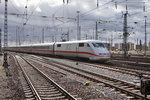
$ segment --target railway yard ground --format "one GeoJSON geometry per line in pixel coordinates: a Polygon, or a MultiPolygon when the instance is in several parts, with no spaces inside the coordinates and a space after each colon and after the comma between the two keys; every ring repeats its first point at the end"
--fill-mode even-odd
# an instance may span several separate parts
{"type": "Polygon", "coordinates": [[[24,98],[24,93],[22,88],[21,83],[19,78],[18,69],[15,65],[13,59],[9,58],[8,61],[9,59],[9,68],[5,68],[2,66],[3,62],[3,59],[1,55],[0,58],[0,100],[21,100],[21,98],[24,98]]]}
{"type": "Polygon", "coordinates": [[[9,53],[8,60],[8,64],[9,64],[8,68],[2,67],[3,61],[3,56],[0,57],[1,62],[0,63],[0,100],[31,100],[35,99],[48,100],[102,100],[150,100],[150,96],[144,97],[140,92],[140,79],[138,76],[140,72],[143,76],[142,79],[150,79],[150,72],[149,74],[150,68],[149,57],[145,57],[141,61],[142,57],[137,58],[135,57],[129,58],[130,60],[121,59],[120,57],[112,57],[112,59],[106,63],[88,62],[78,60],[74,60],[62,58],[54,58],[42,56],[33,55],[29,54],[13,53],[9,53]]]}

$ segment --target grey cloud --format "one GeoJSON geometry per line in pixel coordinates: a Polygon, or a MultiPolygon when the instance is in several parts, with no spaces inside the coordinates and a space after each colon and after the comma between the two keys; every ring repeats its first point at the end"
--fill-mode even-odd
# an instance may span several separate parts
{"type": "MultiPolygon", "coordinates": [[[[113,21],[115,22],[107,23],[103,23],[98,25],[98,30],[100,31],[104,29],[107,31],[102,32],[103,34],[99,33],[99,36],[105,38],[109,37],[113,32],[114,38],[114,42],[120,42],[123,40],[119,39],[118,39],[120,35],[117,33],[122,33],[123,27],[123,17],[121,12],[125,12],[125,4],[119,2],[124,2],[127,0],[113,0],[114,2],[111,2],[112,0],[99,0],[99,8],[95,9],[96,7],[97,0],[70,0],[69,4],[68,5],[66,4],[54,7],[50,6],[49,3],[44,2],[40,2],[42,3],[36,7],[40,8],[42,12],[37,12],[35,9],[36,6],[30,6],[28,9],[28,17],[30,16],[33,11],[32,15],[29,19],[24,27],[24,32],[22,31],[23,29],[23,22],[27,22],[26,21],[21,18],[24,16],[19,16],[9,15],[8,20],[9,18],[9,28],[8,26],[9,31],[8,31],[11,38],[8,39],[13,42],[14,45],[15,43],[16,26],[19,26],[19,33],[22,37],[21,36],[21,40],[28,44],[30,40],[33,44],[34,43],[40,42],[41,38],[42,30],[43,27],[45,30],[45,41],[50,42],[52,41],[52,37],[56,35],[57,39],[57,41],[60,41],[60,36],[61,38],[62,33],[67,33],[68,29],[70,32],[70,37],[72,40],[76,39],[77,27],[76,29],[77,24],[76,20],[77,16],[76,10],[80,10],[80,21],[82,37],[83,37],[84,39],[87,34],[89,38],[93,37],[95,33],[94,28],[95,30],[95,22],[100,20],[107,21],[113,21]],[[115,2],[116,2],[118,2],[116,10],[115,6],[115,2]],[[78,4],[73,4],[76,2],[78,4]],[[87,9],[85,6],[86,3],[87,9]],[[55,18],[52,17],[55,15],[55,18]],[[121,10],[120,12],[119,10],[120,8],[121,10]],[[118,12],[114,11],[118,10],[118,12]],[[69,19],[72,18],[74,19],[69,19]],[[55,25],[55,30],[54,28],[55,25]]],[[[135,32],[136,34],[135,35],[131,35],[128,40],[133,42],[135,41],[133,40],[138,38],[144,41],[144,35],[143,37],[144,31],[144,19],[143,4],[139,4],[135,3],[137,4],[128,4],[129,15],[128,18],[128,26],[132,28],[133,26],[134,30],[129,28],[128,32],[131,33],[135,32]],[[139,22],[137,24],[133,23],[135,22],[139,22]]],[[[14,4],[13,0],[7,4],[9,4],[8,7],[9,14],[11,13],[24,14],[26,8],[22,7],[18,7],[14,4]]],[[[0,10],[1,8],[0,15],[0,27],[3,28],[4,0],[0,5],[0,10]]],[[[147,3],[146,5],[146,9],[149,9],[149,5],[147,3]]],[[[148,25],[147,30],[148,34],[150,30],[149,26],[148,25]]],[[[147,16],[149,16],[149,12],[144,12],[148,15],[147,16]]],[[[137,0],[132,0],[132,2],[137,2],[137,0]]],[[[147,17],[148,21],[150,20],[149,17],[147,17]]],[[[144,1],[146,0],[141,0],[144,1]]]]}

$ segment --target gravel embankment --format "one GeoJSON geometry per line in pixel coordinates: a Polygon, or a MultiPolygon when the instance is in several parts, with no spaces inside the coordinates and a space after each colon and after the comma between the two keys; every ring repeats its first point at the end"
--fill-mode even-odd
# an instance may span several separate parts
{"type": "MultiPolygon", "coordinates": [[[[77,66],[76,63],[77,62],[72,62],[65,60],[61,59],[63,60],[59,59],[59,63],[60,62],[68,65],[71,66],[78,68],[83,69],[87,71],[96,73],[102,75],[103,75],[117,79],[118,79],[134,84],[139,85],[140,80],[138,79],[140,78],[130,75],[121,73],[112,71],[105,69],[95,67],[87,65],[81,64],[80,62],[77,66]]],[[[49,58],[51,60],[58,61],[57,59],[53,59],[49,58]]]]}
{"type": "MultiPolygon", "coordinates": [[[[45,71],[45,67],[43,67],[39,66],[39,64],[32,62],[34,64],[38,66],[38,68],[39,68],[45,72],[49,77],[51,77],[59,84],[69,92],[71,92],[73,94],[79,95],[77,96],[80,97],[84,100],[94,100],[92,99],[97,100],[129,100],[126,96],[119,93],[110,88],[103,86],[105,85],[100,83],[96,83],[90,82],[90,81],[73,74],[70,73],[60,69],[52,66],[51,65],[47,66],[58,71],[67,75],[67,76],[61,74],[55,73],[57,72],[52,72],[50,69],[46,68],[46,70],[45,71]],[[87,86],[85,84],[87,83],[91,83],[87,86]]],[[[76,65],[75,63],[77,62],[72,63],[68,62],[64,62],[64,60],[60,60],[59,58],[59,61],[64,63],[67,64],[72,65],[76,65]]],[[[78,67],[83,66],[79,64],[79,65],[75,67],[78,67]]],[[[80,68],[86,68],[84,67],[86,66],[82,67],[80,68]]],[[[47,62],[50,63],[50,61],[47,62]]],[[[87,70],[89,70],[88,68],[87,70]]]]}
{"type": "Polygon", "coordinates": [[[24,98],[24,94],[20,80],[20,75],[19,77],[18,70],[19,70],[17,66],[16,66],[13,58],[9,56],[8,57],[8,64],[9,64],[8,68],[5,68],[5,70],[2,66],[2,62],[3,63],[2,59],[0,59],[1,60],[0,67],[0,100],[23,100],[24,98]]]}

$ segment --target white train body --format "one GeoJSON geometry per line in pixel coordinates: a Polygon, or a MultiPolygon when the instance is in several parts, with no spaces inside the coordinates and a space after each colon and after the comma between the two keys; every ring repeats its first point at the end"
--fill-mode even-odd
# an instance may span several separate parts
{"type": "Polygon", "coordinates": [[[50,43],[44,44],[40,44],[24,46],[12,47],[8,47],[9,52],[10,51],[23,52],[31,53],[42,54],[58,56],[71,57],[88,58],[86,59],[97,61],[105,60],[109,60],[110,58],[110,54],[106,47],[105,48],[104,44],[99,41],[95,40],[84,40],[80,41],[76,41],[60,42],[50,43]]]}

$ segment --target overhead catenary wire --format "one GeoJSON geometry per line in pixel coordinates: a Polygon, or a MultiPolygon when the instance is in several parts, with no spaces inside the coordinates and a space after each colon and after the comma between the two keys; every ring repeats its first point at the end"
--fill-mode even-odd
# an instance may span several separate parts
{"type": "Polygon", "coordinates": [[[39,5],[41,1],[42,0],[40,0],[36,7],[35,7],[29,16],[24,24],[28,24],[27,23],[30,19],[34,12],[37,8],[39,5]]]}
{"type": "Polygon", "coordinates": [[[106,3],[100,6],[97,4],[98,7],[96,7],[90,10],[83,13],[81,13],[81,17],[82,17],[93,11],[106,5],[112,2],[112,0],[111,0],[106,3]]]}
{"type": "Polygon", "coordinates": [[[35,7],[29,16],[24,23],[23,22],[22,29],[21,28],[20,33],[24,28],[24,24],[25,26],[30,19],[34,12],[40,3],[42,1],[40,0],[36,7],[35,7]]]}
{"type": "Polygon", "coordinates": [[[20,13],[21,11],[17,8],[15,6],[13,2],[11,1],[13,0],[9,0],[11,4],[16,11],[20,13]]]}
{"type": "MultiPolygon", "coordinates": [[[[110,2],[112,2],[111,0],[110,2]]],[[[109,3],[109,2],[108,1],[108,3],[109,3]]]]}
{"type": "MultiPolygon", "coordinates": [[[[99,0],[97,0],[97,7],[94,8],[81,14],[81,17],[83,17],[95,10],[105,6],[105,5],[108,5],[108,4],[113,3],[115,2],[117,4],[117,2],[115,2],[114,0],[111,0],[102,5],[100,7],[98,3],[99,3],[99,0]]],[[[123,3],[124,1],[122,1],[118,3],[123,3]]],[[[102,8],[101,10],[103,10],[102,8]]],[[[116,5],[117,6],[117,5],[116,5]]],[[[104,9],[105,9],[105,8],[104,9]]]]}
{"type": "MultiPolygon", "coordinates": [[[[95,21],[97,16],[96,16],[94,20],[94,18],[92,19],[89,17],[87,17],[88,14],[92,14],[90,13],[97,9],[101,9],[102,10],[109,6],[110,8],[110,5],[114,5],[115,0],[112,1],[114,2],[107,4],[109,5],[101,7],[99,4],[99,8],[93,9],[91,9],[88,13],[87,11],[83,13],[83,16],[86,18],[83,18],[79,19],[84,21],[87,20],[88,22],[91,21],[95,21]]],[[[25,25],[30,25],[30,21],[29,20],[35,20],[31,18],[32,17],[38,17],[38,15],[34,15],[34,13],[33,13],[29,19],[30,14],[28,15],[28,22],[26,19],[25,23],[24,21],[25,25]]],[[[114,16],[112,19],[117,20],[119,20],[115,23],[123,24],[120,22],[123,21],[119,19],[123,19],[121,17],[118,19],[118,13],[115,15],[115,19],[114,16]]],[[[64,23],[59,23],[58,21],[57,25],[54,26],[59,27],[69,23],[71,22],[64,21],[64,23]]],[[[135,16],[138,15],[141,13],[138,14],[138,11],[136,14],[136,12],[132,14],[129,14],[131,15],[127,17],[131,18],[135,16]]],[[[59,12],[61,11],[60,8],[62,8],[62,6],[57,7],[59,8],[59,12]]],[[[104,27],[108,27],[111,25],[107,25],[104,27]]],[[[132,21],[128,23],[134,23],[132,21]]],[[[89,26],[92,26],[92,24],[89,24],[89,26]]],[[[55,12],[57,15],[58,11],[55,12]]],[[[47,18],[52,18],[50,17],[44,17],[47,18]]],[[[73,19],[72,22],[75,22],[73,19]]],[[[64,19],[66,18],[62,19],[62,20],[66,20],[64,19]]],[[[114,23],[110,24],[113,25],[113,24],[114,23]]],[[[84,26],[82,27],[87,27],[85,26],[84,26]]],[[[67,6],[66,4],[65,6],[67,6]]],[[[66,16],[68,16],[67,14],[66,16]]],[[[138,19],[137,21],[139,21],[138,19]]],[[[65,27],[67,27],[66,25],[65,27]]],[[[94,25],[93,27],[95,27],[94,25]]],[[[100,3],[100,0],[99,1],[100,3]]],[[[69,10],[69,7],[68,8],[69,10]]],[[[103,17],[102,18],[103,20],[103,17]]]]}

